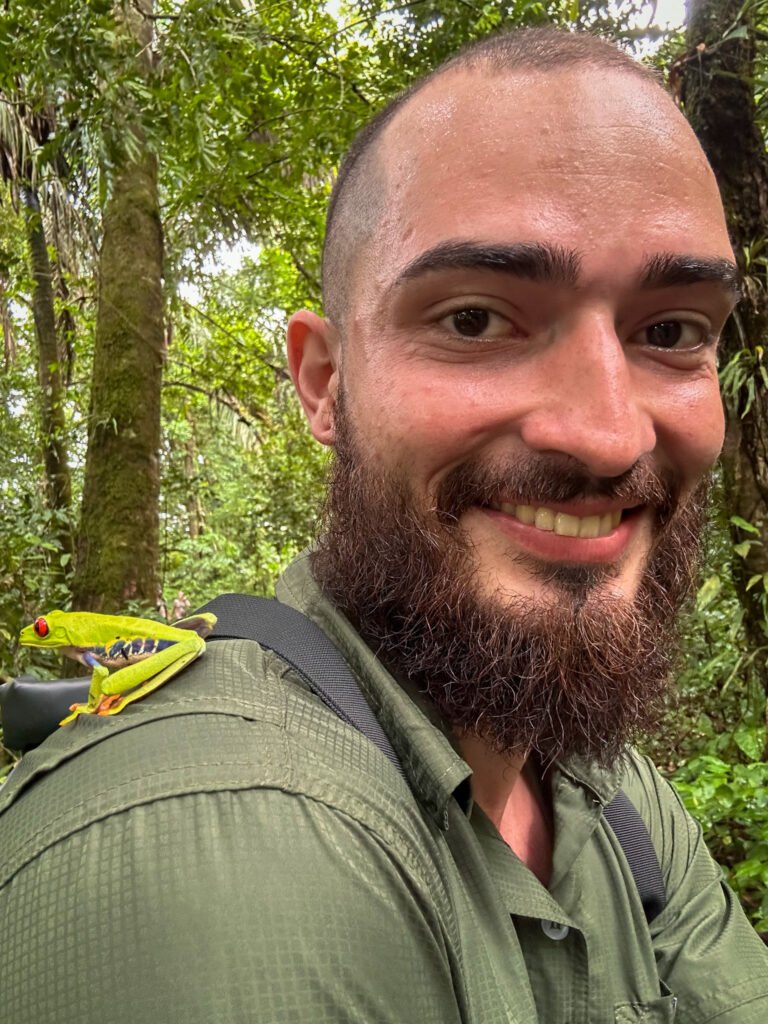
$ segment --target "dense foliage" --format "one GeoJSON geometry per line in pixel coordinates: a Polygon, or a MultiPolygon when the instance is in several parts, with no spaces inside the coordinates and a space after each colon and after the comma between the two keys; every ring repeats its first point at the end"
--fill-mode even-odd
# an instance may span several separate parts
{"type": "MultiPolygon", "coordinates": [[[[508,25],[548,22],[605,31],[674,68],[686,47],[680,34],[654,28],[653,4],[515,0],[478,3],[457,0],[388,4],[373,0],[334,6],[315,0],[164,0],[138,5],[151,25],[151,41],[138,60],[137,36],[125,28],[127,4],[103,0],[76,3],[13,0],[0,11],[0,321],[3,339],[0,410],[0,673],[60,674],[59,660],[17,648],[18,629],[42,611],[71,604],[89,437],[93,437],[92,395],[105,212],[125,161],[155,161],[164,245],[162,279],[165,329],[160,466],[158,601],[125,602],[125,610],[174,617],[224,589],[267,592],[281,568],[312,536],[323,488],[326,455],[309,440],[288,382],[281,344],[286,313],[302,305],[319,306],[319,256],[323,211],[339,156],[357,128],[384,100],[462,43],[508,25]],[[44,287],[31,247],[42,228],[48,260],[55,360],[41,358],[44,287]],[[65,469],[69,491],[58,486],[65,469]]],[[[733,566],[768,539],[752,522],[733,517],[722,492],[703,583],[688,621],[679,700],[665,736],[648,741],[659,763],[672,775],[761,931],[768,931],[768,795],[766,696],[768,574],[743,580],[733,566]],[[764,641],[744,631],[744,583],[762,600],[764,641]]],[[[724,389],[738,417],[749,403],[766,402],[768,379],[761,346],[746,344],[723,368],[724,389]]],[[[752,0],[729,29],[737,39],[763,28],[766,5],[752,0]]],[[[765,238],[759,237],[746,254],[755,289],[766,293],[765,238]]],[[[765,69],[759,52],[754,88],[758,128],[766,132],[765,69]]],[[[108,521],[110,494],[99,497],[108,521]]],[[[99,428],[121,431],[111,419],[99,428]]]]}

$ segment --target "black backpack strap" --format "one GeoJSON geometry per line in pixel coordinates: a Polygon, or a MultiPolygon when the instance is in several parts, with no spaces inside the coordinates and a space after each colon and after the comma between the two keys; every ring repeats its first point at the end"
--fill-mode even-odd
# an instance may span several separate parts
{"type": "Polygon", "coordinates": [[[659,861],[648,830],[639,812],[624,791],[619,791],[612,801],[604,807],[604,816],[613,830],[626,857],[640,896],[646,918],[649,923],[662,911],[667,902],[666,891],[659,861]]]}
{"type": "Polygon", "coordinates": [[[275,600],[232,593],[221,595],[202,607],[199,611],[211,612],[217,616],[217,625],[207,638],[207,642],[219,639],[249,639],[274,652],[298,673],[310,689],[338,716],[366,736],[390,761],[401,775],[405,775],[398,756],[360,689],[359,684],[345,660],[328,636],[308,617],[292,608],[275,600]]]}

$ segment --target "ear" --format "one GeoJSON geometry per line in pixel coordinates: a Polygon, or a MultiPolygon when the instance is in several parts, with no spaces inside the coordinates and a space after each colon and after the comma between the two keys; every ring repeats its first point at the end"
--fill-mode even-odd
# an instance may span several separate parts
{"type": "Polygon", "coordinates": [[[289,320],[287,332],[287,350],[289,369],[298,395],[310,425],[313,436],[322,444],[333,445],[335,438],[333,422],[333,409],[338,382],[339,342],[337,331],[329,321],[310,311],[303,310],[294,314],[289,320]]]}

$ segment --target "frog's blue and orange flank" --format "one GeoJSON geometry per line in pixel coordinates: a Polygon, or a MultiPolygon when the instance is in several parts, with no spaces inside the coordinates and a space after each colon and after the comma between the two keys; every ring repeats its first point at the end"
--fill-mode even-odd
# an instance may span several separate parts
{"type": "Polygon", "coordinates": [[[22,645],[40,648],[55,648],[92,670],[92,674],[87,704],[74,705],[62,725],[82,714],[115,715],[127,705],[157,688],[202,654],[205,648],[205,638],[216,623],[216,617],[209,613],[200,613],[170,625],[146,619],[81,612],[52,611],[22,629],[19,640],[22,645]]]}

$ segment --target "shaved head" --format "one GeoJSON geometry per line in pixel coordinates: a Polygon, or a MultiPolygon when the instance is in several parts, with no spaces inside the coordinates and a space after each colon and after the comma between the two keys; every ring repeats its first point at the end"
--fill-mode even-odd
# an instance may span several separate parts
{"type": "Polygon", "coordinates": [[[380,152],[389,127],[409,101],[437,79],[459,71],[479,71],[489,76],[523,72],[553,73],[578,67],[619,71],[639,78],[664,92],[656,73],[637,62],[612,43],[588,34],[576,34],[552,28],[535,28],[510,32],[474,43],[419,80],[389,103],[358,134],[343,160],[333,189],[328,209],[323,257],[323,299],[326,316],[339,328],[343,325],[348,308],[350,291],[363,249],[374,233],[387,208],[387,176],[380,152]]]}

